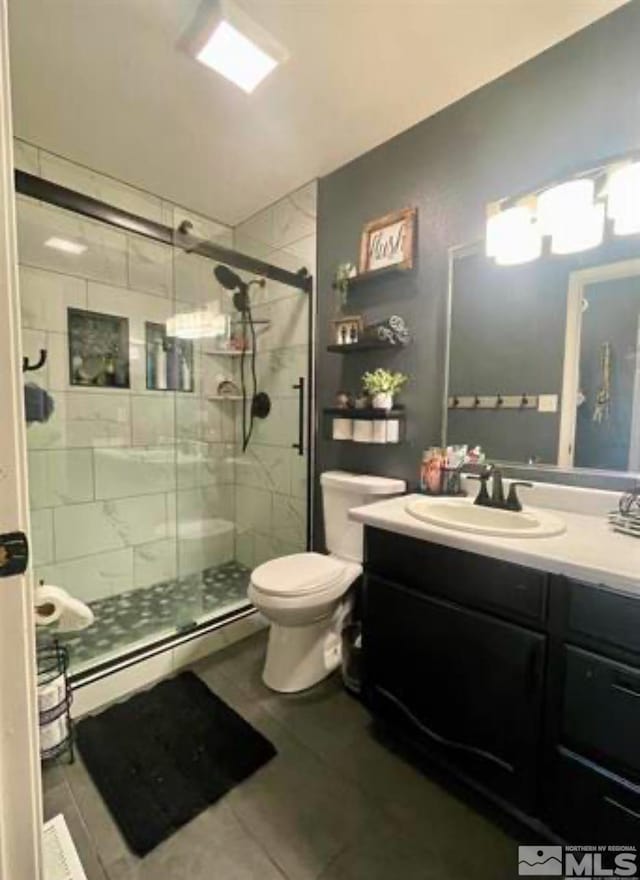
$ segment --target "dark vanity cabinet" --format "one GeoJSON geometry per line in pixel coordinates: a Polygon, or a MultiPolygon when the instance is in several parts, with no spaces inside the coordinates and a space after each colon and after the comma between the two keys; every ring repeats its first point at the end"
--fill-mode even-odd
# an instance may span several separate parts
{"type": "Polygon", "coordinates": [[[367,581],[366,621],[367,663],[374,705],[387,716],[420,734],[430,747],[513,802],[528,807],[531,802],[541,715],[545,636],[509,622],[432,597],[371,575],[367,581]]]}
{"type": "Polygon", "coordinates": [[[574,843],[634,843],[640,839],[640,625],[635,627],[640,601],[516,565],[367,527],[363,608],[364,692],[371,711],[434,760],[533,822],[574,843]]]}

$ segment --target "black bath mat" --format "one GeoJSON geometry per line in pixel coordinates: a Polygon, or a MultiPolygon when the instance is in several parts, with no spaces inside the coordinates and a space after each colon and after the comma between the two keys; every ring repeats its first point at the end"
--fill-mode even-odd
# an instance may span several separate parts
{"type": "Polygon", "coordinates": [[[193,673],[185,672],[77,724],[78,746],[88,771],[132,850],[138,855],[144,855],[237,784],[249,776],[276,754],[274,746],[220,699],[193,673]]]}

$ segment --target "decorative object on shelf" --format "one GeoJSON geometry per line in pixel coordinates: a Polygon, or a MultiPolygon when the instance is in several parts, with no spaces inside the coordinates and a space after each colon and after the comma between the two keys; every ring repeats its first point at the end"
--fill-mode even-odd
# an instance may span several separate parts
{"type": "Polygon", "coordinates": [[[390,213],[365,225],[362,233],[359,264],[359,273],[372,272],[392,267],[405,270],[413,268],[415,243],[415,231],[417,212],[416,208],[409,208],[390,213]]]}
{"type": "Polygon", "coordinates": [[[336,291],[338,296],[338,306],[339,310],[345,308],[347,304],[350,280],[356,276],[357,272],[356,266],[350,262],[345,262],[338,265],[334,280],[333,287],[336,291]]]}
{"type": "Polygon", "coordinates": [[[349,392],[345,391],[339,391],[336,395],[336,407],[343,409],[350,409],[354,407],[354,401],[353,397],[349,392]]]}
{"type": "Polygon", "coordinates": [[[372,406],[371,399],[367,393],[361,392],[355,399],[354,403],[354,407],[359,410],[364,410],[369,408],[372,406]]]}
{"type": "Polygon", "coordinates": [[[52,760],[64,754],[68,755],[70,764],[74,762],[73,735],[73,726],[70,714],[70,708],[72,701],[72,694],[67,675],[69,660],[68,650],[54,641],[39,644],[37,650],[37,683],[39,722],[40,757],[43,762],[52,760]]]}
{"type": "Polygon", "coordinates": [[[363,339],[372,339],[392,345],[405,346],[410,342],[410,335],[404,319],[397,315],[393,315],[384,321],[365,326],[363,333],[363,339]]]}
{"type": "Polygon", "coordinates": [[[346,345],[357,344],[362,333],[363,325],[363,320],[361,315],[353,315],[351,316],[342,316],[332,322],[333,328],[333,338],[336,345],[346,345]]]}
{"type": "Polygon", "coordinates": [[[362,379],[364,389],[371,397],[373,408],[385,410],[391,410],[393,407],[394,396],[405,383],[409,379],[406,375],[399,372],[392,372],[378,367],[374,372],[365,372],[362,379]]]}
{"type": "Polygon", "coordinates": [[[236,397],[240,395],[240,388],[232,380],[224,379],[219,382],[217,386],[217,395],[221,397],[236,397]]]}
{"type": "Polygon", "coordinates": [[[193,361],[194,363],[193,344],[192,340],[171,336],[167,334],[165,325],[151,322],[145,322],[146,350],[146,387],[150,390],[164,390],[190,392],[194,392],[193,361]]]}
{"type": "Polygon", "coordinates": [[[129,369],[129,323],[127,318],[72,308],[67,309],[70,385],[122,388],[130,388],[129,369]]]}

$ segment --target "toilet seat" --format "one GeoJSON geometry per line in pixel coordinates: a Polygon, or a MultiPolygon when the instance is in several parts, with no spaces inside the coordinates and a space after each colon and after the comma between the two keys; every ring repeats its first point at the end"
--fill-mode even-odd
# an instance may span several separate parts
{"type": "Polygon", "coordinates": [[[283,597],[307,596],[333,587],[344,577],[346,564],[336,558],[313,552],[293,554],[271,560],[257,567],[251,575],[251,581],[254,588],[264,594],[283,597]]]}

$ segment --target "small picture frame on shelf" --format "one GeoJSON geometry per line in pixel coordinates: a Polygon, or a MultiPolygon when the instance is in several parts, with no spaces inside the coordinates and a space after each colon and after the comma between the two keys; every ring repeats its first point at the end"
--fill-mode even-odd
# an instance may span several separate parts
{"type": "Polygon", "coordinates": [[[67,308],[69,372],[70,385],[126,389],[130,387],[129,335],[128,318],[73,308],[67,308]]]}
{"type": "Polygon", "coordinates": [[[417,208],[408,208],[391,213],[365,224],[362,234],[359,261],[359,274],[368,273],[392,267],[403,270],[413,269],[415,242],[415,232],[417,213],[417,208]]]}
{"type": "Polygon", "coordinates": [[[354,315],[350,316],[342,316],[336,319],[332,322],[334,343],[338,345],[348,345],[356,343],[362,338],[363,328],[363,319],[361,315],[354,315]]]}
{"type": "Polygon", "coordinates": [[[194,392],[194,366],[193,341],[166,334],[166,325],[152,322],[145,322],[146,356],[146,388],[150,390],[190,392],[194,392]]]}

